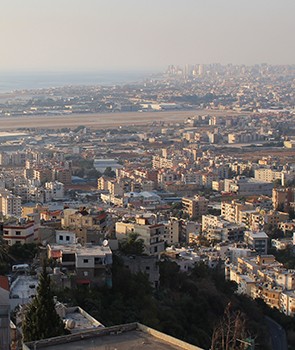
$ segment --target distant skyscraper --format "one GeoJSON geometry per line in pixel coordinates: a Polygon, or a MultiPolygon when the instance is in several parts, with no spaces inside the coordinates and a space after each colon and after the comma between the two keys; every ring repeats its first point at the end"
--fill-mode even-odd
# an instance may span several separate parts
{"type": "Polygon", "coordinates": [[[200,64],[199,67],[198,72],[200,77],[201,76],[204,74],[204,68],[203,64],[200,64]]]}

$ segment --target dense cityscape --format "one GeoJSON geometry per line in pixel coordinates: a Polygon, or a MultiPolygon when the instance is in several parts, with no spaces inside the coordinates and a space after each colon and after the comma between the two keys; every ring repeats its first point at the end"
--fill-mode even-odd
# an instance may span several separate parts
{"type": "Polygon", "coordinates": [[[97,86],[72,86],[14,92],[0,95],[0,116],[67,115],[112,112],[137,112],[154,111],[207,109],[257,112],[267,110],[292,110],[294,106],[294,83],[295,65],[281,66],[273,66],[265,64],[250,66],[212,64],[210,65],[198,64],[181,67],[177,66],[169,66],[165,72],[153,75],[141,82],[136,82],[123,85],[97,86]]]}
{"type": "Polygon", "coordinates": [[[295,66],[267,66],[201,65],[169,66],[165,72],[131,84],[111,86],[70,86],[59,88],[15,91],[1,94],[0,113],[1,128],[0,137],[0,197],[1,219],[0,283],[1,349],[58,349],[69,341],[79,343],[85,336],[93,340],[80,343],[87,350],[95,342],[95,349],[111,349],[120,341],[116,337],[128,336],[127,348],[139,349],[145,340],[154,349],[225,349],[224,343],[232,349],[286,349],[295,346],[294,320],[295,308],[295,188],[295,114],[295,66]],[[37,315],[43,304],[56,310],[55,315],[37,315]],[[47,126],[33,124],[31,116],[50,121],[47,126]],[[46,329],[41,329],[39,317],[48,317],[46,329]],[[72,126],[71,119],[78,116],[79,125],[72,126]],[[110,121],[113,115],[123,116],[118,118],[116,123],[110,121]],[[20,127],[11,127],[9,121],[16,121],[20,127]],[[97,122],[89,120],[95,114],[97,122]],[[44,296],[48,291],[52,299],[44,296]]]}

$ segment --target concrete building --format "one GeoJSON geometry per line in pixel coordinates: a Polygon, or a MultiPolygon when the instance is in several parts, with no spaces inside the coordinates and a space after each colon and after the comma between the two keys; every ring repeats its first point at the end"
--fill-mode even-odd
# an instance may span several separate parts
{"type": "Polygon", "coordinates": [[[143,350],[147,349],[168,350],[204,350],[199,347],[190,344],[148,327],[138,323],[133,323],[129,324],[126,324],[92,330],[83,332],[83,336],[79,333],[27,343],[23,344],[23,350],[34,350],[38,345],[38,349],[55,350],[77,350],[81,349],[88,350],[102,350],[111,349],[126,350],[130,349],[143,350]]]}
{"type": "Polygon", "coordinates": [[[92,330],[104,328],[104,325],[98,321],[89,314],[79,306],[75,306],[69,307],[57,301],[55,304],[55,308],[57,313],[63,321],[67,330],[72,334],[76,334],[82,332],[92,330]]]}
{"type": "Polygon", "coordinates": [[[144,243],[145,249],[144,253],[150,255],[159,255],[164,249],[164,224],[150,224],[146,218],[138,217],[140,218],[136,218],[136,223],[131,223],[117,222],[115,230],[116,230],[116,236],[119,241],[126,238],[129,233],[135,233],[139,235],[139,238],[143,239],[144,243]]]}
{"type": "Polygon", "coordinates": [[[57,181],[62,183],[66,186],[70,185],[72,182],[72,173],[71,168],[67,168],[63,167],[61,168],[54,168],[52,171],[52,179],[53,181],[57,181]]]}
{"type": "Polygon", "coordinates": [[[59,200],[64,198],[64,184],[61,182],[56,181],[52,182],[49,182],[45,183],[45,189],[49,190],[51,191],[51,195],[53,200],[59,200]]]}
{"type": "Polygon", "coordinates": [[[148,277],[149,281],[154,288],[158,288],[160,282],[159,261],[157,257],[155,256],[123,256],[124,266],[128,268],[131,272],[135,274],[140,272],[146,274],[148,277]]]}
{"type": "Polygon", "coordinates": [[[245,210],[253,209],[252,205],[247,205],[238,201],[234,200],[230,202],[224,202],[226,201],[221,202],[221,215],[223,219],[228,221],[231,222],[238,223],[242,222],[241,219],[241,212],[245,210]]]}
{"type": "Polygon", "coordinates": [[[244,234],[244,241],[251,249],[255,249],[259,254],[267,255],[268,241],[269,237],[268,236],[265,232],[260,232],[246,231],[244,234]]]}
{"type": "Polygon", "coordinates": [[[90,211],[83,208],[79,209],[81,210],[71,209],[65,209],[63,212],[63,217],[61,221],[62,227],[66,229],[73,229],[71,230],[86,228],[96,229],[98,231],[103,231],[105,228],[107,223],[106,221],[107,217],[107,213],[103,211],[90,211]]]}
{"type": "Polygon", "coordinates": [[[164,235],[163,237],[165,242],[169,245],[171,245],[179,243],[180,236],[179,238],[180,232],[180,223],[179,221],[174,219],[170,219],[168,222],[164,222],[164,235]]]}
{"type": "Polygon", "coordinates": [[[243,196],[258,195],[262,195],[271,196],[272,194],[273,187],[273,183],[265,182],[251,178],[247,178],[244,176],[239,176],[233,179],[225,179],[224,182],[224,186],[225,192],[228,192],[237,194],[243,196]]]}
{"type": "Polygon", "coordinates": [[[206,235],[207,239],[211,240],[235,242],[243,241],[244,235],[245,226],[243,224],[239,225],[232,223],[222,219],[223,218],[219,216],[207,215],[202,215],[202,232],[206,235]]]}
{"type": "Polygon", "coordinates": [[[281,310],[283,312],[288,316],[294,317],[295,313],[295,294],[294,290],[290,291],[283,291],[280,296],[280,300],[281,310]]]}
{"type": "Polygon", "coordinates": [[[13,224],[5,225],[3,227],[3,238],[7,243],[7,244],[11,246],[15,244],[21,244],[30,243],[37,239],[38,235],[37,231],[38,229],[34,222],[30,221],[28,222],[24,220],[25,221],[20,221],[13,224]]]}
{"type": "Polygon", "coordinates": [[[208,203],[209,201],[204,197],[198,196],[196,196],[192,198],[182,198],[183,211],[187,214],[192,218],[200,218],[203,216],[201,215],[206,215],[208,211],[208,203]]]}
{"type": "Polygon", "coordinates": [[[272,198],[273,208],[276,210],[282,210],[286,212],[288,212],[290,208],[290,203],[294,202],[295,197],[294,196],[294,188],[274,188],[272,192],[272,198]]]}
{"type": "Polygon", "coordinates": [[[276,180],[281,180],[282,176],[282,175],[281,171],[276,171],[272,169],[268,168],[259,168],[254,171],[254,178],[259,181],[266,182],[272,182],[276,180]]]}
{"type": "Polygon", "coordinates": [[[59,244],[72,244],[76,243],[76,234],[73,232],[69,231],[57,230],[55,234],[56,236],[56,243],[59,244]]]}
{"type": "Polygon", "coordinates": [[[111,272],[110,268],[112,264],[112,251],[108,245],[97,246],[93,244],[82,248],[81,244],[47,244],[47,254],[49,259],[51,258],[57,261],[61,267],[67,268],[69,270],[75,271],[75,283],[82,285],[96,284],[99,285],[111,285],[111,272]]]}
{"type": "Polygon", "coordinates": [[[5,276],[0,276],[0,349],[3,350],[10,350],[10,341],[11,343],[10,334],[10,314],[9,291],[9,285],[8,278],[5,276]]]}
{"type": "Polygon", "coordinates": [[[33,170],[33,178],[38,180],[40,184],[44,184],[47,182],[51,182],[53,179],[52,174],[52,170],[49,168],[38,168],[33,170]]]}
{"type": "Polygon", "coordinates": [[[12,193],[6,190],[0,192],[0,204],[1,212],[3,216],[12,217],[10,216],[19,217],[21,216],[21,197],[13,195],[12,193]]]}

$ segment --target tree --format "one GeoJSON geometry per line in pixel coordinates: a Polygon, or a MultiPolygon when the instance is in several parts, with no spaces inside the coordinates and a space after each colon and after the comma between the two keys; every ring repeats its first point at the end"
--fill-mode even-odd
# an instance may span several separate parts
{"type": "Polygon", "coordinates": [[[16,259],[19,260],[29,262],[27,261],[32,261],[34,258],[38,253],[38,246],[34,243],[27,243],[23,244],[15,244],[11,246],[8,247],[8,253],[16,259]]]}
{"type": "Polygon", "coordinates": [[[245,344],[251,346],[249,349],[252,349],[252,341],[247,339],[248,335],[246,328],[246,321],[244,316],[240,311],[234,312],[231,310],[231,306],[232,305],[228,304],[224,312],[223,318],[215,328],[213,332],[212,338],[211,349],[218,350],[232,350],[245,349],[245,344]]]}
{"type": "Polygon", "coordinates": [[[116,176],[115,170],[114,172],[111,167],[107,167],[104,172],[103,174],[108,177],[115,178],[116,176]]]}
{"type": "Polygon", "coordinates": [[[139,234],[135,233],[130,233],[127,237],[127,238],[121,241],[119,245],[120,250],[126,255],[142,255],[144,251],[144,240],[140,238],[139,239],[139,234]]]}
{"type": "Polygon", "coordinates": [[[46,265],[44,264],[42,272],[40,276],[39,283],[37,291],[37,295],[28,307],[26,311],[22,327],[24,341],[26,342],[49,338],[65,334],[65,330],[63,322],[56,311],[50,284],[50,278],[46,270],[46,265]]]}

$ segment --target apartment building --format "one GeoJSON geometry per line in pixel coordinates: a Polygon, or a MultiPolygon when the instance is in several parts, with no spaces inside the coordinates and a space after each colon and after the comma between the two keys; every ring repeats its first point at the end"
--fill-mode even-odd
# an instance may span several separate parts
{"type": "Polygon", "coordinates": [[[179,238],[180,232],[180,223],[179,221],[174,219],[170,219],[168,222],[164,223],[164,233],[163,238],[166,244],[171,245],[179,243],[180,236],[179,238]]]}
{"type": "Polygon", "coordinates": [[[226,201],[221,202],[221,215],[223,219],[229,221],[229,222],[240,223],[242,222],[241,217],[241,212],[245,210],[250,210],[254,208],[251,205],[247,205],[238,201],[234,200],[230,202],[224,202],[226,201]]]}
{"type": "Polygon", "coordinates": [[[202,215],[202,231],[206,236],[210,240],[216,240],[224,242],[227,241],[232,242],[236,242],[243,241],[245,228],[244,225],[237,225],[224,220],[220,216],[206,215],[202,215]]]}
{"type": "Polygon", "coordinates": [[[2,215],[8,217],[12,217],[10,216],[16,217],[20,217],[21,215],[21,197],[13,195],[12,193],[6,190],[0,192],[0,206],[2,215]]]}
{"type": "Polygon", "coordinates": [[[79,244],[47,244],[47,252],[48,258],[56,260],[59,265],[75,272],[75,280],[76,284],[88,285],[93,283],[96,284],[103,285],[111,283],[111,272],[110,268],[112,264],[112,252],[110,248],[107,244],[100,246],[94,245],[90,245],[83,247],[79,244]]]}
{"type": "Polygon", "coordinates": [[[143,239],[144,243],[145,249],[144,253],[150,255],[159,255],[164,249],[164,228],[165,228],[164,224],[149,224],[148,220],[145,218],[138,217],[140,218],[136,218],[136,223],[131,223],[117,222],[115,226],[116,236],[119,241],[126,238],[129,233],[135,233],[139,235],[139,238],[143,239]]]}
{"type": "Polygon", "coordinates": [[[290,203],[294,202],[295,200],[294,194],[295,194],[294,188],[288,187],[290,188],[274,188],[272,192],[272,198],[273,208],[276,210],[281,210],[287,212],[289,211],[290,207],[290,203]]]}
{"type": "Polygon", "coordinates": [[[170,169],[168,168],[173,168],[178,165],[178,160],[176,159],[169,158],[158,156],[153,156],[152,161],[152,165],[154,169],[158,169],[165,168],[170,169]]]}
{"type": "Polygon", "coordinates": [[[234,262],[225,266],[225,274],[227,278],[238,283],[238,293],[245,294],[253,298],[261,298],[271,307],[276,308],[287,315],[294,316],[295,312],[295,271],[286,269],[279,263],[275,259],[273,255],[261,255],[254,257],[240,257],[234,262]]]}
{"type": "Polygon", "coordinates": [[[58,181],[53,181],[55,182],[46,182],[45,185],[45,189],[49,190],[51,192],[52,198],[52,199],[57,200],[63,199],[64,197],[64,185],[63,183],[58,181]]]}
{"type": "Polygon", "coordinates": [[[107,213],[103,211],[89,211],[84,208],[79,209],[81,210],[71,209],[65,209],[63,213],[63,217],[61,223],[63,228],[68,229],[75,229],[90,228],[95,229],[99,231],[103,231],[105,229],[106,225],[107,213]]]}
{"type": "Polygon", "coordinates": [[[269,238],[267,234],[263,231],[259,232],[249,231],[245,231],[244,236],[244,242],[250,247],[248,248],[254,249],[256,250],[258,254],[262,254],[265,255],[267,254],[268,242],[269,238]]]}
{"type": "Polygon", "coordinates": [[[295,313],[295,291],[293,290],[291,291],[283,291],[280,296],[280,301],[281,311],[288,316],[294,317],[295,313]]]}
{"type": "Polygon", "coordinates": [[[247,178],[244,176],[239,176],[233,179],[225,179],[224,182],[225,192],[228,192],[237,194],[242,196],[255,195],[264,195],[271,196],[273,188],[273,183],[265,182],[251,178],[247,178]]]}
{"type": "Polygon", "coordinates": [[[259,181],[268,182],[272,182],[276,180],[280,180],[281,182],[282,175],[281,171],[277,171],[269,168],[259,168],[254,171],[254,178],[259,181]]]}
{"type": "Polygon", "coordinates": [[[20,221],[13,224],[5,225],[3,227],[3,238],[7,243],[7,244],[11,246],[15,244],[22,244],[34,242],[37,238],[37,233],[38,229],[35,224],[34,222],[28,221],[28,222],[23,219],[20,219],[20,221]]]}
{"type": "Polygon", "coordinates": [[[196,195],[192,198],[182,198],[183,211],[187,214],[192,218],[200,218],[203,216],[201,215],[206,215],[208,211],[208,206],[209,200],[204,197],[196,195]]]}
{"type": "Polygon", "coordinates": [[[52,171],[50,168],[37,168],[33,170],[33,178],[39,181],[41,185],[42,184],[45,184],[46,182],[50,182],[53,180],[53,176],[52,171]]]}
{"type": "Polygon", "coordinates": [[[72,173],[71,168],[61,167],[57,167],[52,169],[52,179],[53,181],[57,181],[62,183],[66,186],[71,185],[72,181],[72,173]]]}

